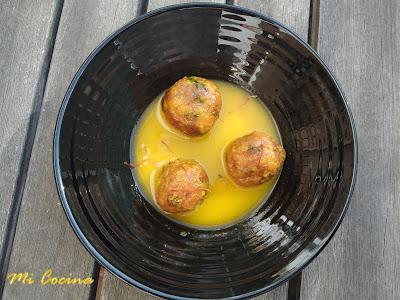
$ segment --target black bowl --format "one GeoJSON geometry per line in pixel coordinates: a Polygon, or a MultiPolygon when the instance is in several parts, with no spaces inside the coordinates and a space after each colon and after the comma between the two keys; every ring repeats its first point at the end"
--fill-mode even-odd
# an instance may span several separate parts
{"type": "Polygon", "coordinates": [[[329,241],[342,219],[348,205],[354,183],[357,160],[357,147],[354,124],[343,93],[332,74],[314,51],[292,31],[275,21],[252,11],[226,5],[194,4],[170,7],[152,12],[133,21],[110,36],[97,47],[84,63],[70,85],[60,111],[56,128],[54,146],[54,163],[56,182],[64,209],[75,232],[89,251],[105,268],[125,281],[156,295],[178,299],[187,298],[235,298],[248,297],[267,291],[287,280],[311,261],[329,241]],[[187,74],[227,80],[238,84],[259,96],[274,115],[281,133],[287,157],[280,179],[268,201],[249,218],[228,228],[211,231],[198,230],[177,224],[160,215],[141,195],[128,168],[122,163],[130,158],[130,136],[135,123],[151,100],[178,79],[187,74]]]}

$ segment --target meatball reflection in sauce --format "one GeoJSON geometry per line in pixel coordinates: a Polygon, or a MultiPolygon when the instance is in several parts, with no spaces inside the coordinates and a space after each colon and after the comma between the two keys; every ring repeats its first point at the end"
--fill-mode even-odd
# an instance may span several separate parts
{"type": "Polygon", "coordinates": [[[188,159],[176,159],[164,165],[161,172],[156,190],[156,200],[160,208],[166,212],[171,213],[180,213],[193,211],[195,209],[202,203],[207,194],[209,186],[209,180],[206,172],[200,164],[194,160],[188,159]]]}
{"type": "Polygon", "coordinates": [[[221,95],[214,83],[206,79],[199,77],[192,76],[188,77],[184,77],[171,86],[163,97],[162,108],[166,118],[172,126],[184,133],[191,136],[197,136],[202,135],[208,132],[218,118],[222,103],[221,95]]]}
{"type": "Polygon", "coordinates": [[[280,172],[286,156],[285,151],[281,145],[271,137],[264,133],[256,131],[252,133],[238,138],[229,144],[225,153],[225,164],[228,173],[235,182],[240,186],[249,187],[261,184],[271,179],[280,172]]]}

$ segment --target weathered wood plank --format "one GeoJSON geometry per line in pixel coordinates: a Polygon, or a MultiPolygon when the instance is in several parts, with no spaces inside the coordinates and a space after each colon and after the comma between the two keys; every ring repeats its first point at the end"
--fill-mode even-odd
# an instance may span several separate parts
{"type": "Polygon", "coordinates": [[[399,279],[400,275],[400,234],[400,203],[399,199],[400,181],[399,165],[400,123],[400,6],[398,0],[341,1],[321,1],[320,11],[319,52],[336,74],[343,87],[352,108],[358,130],[359,146],[359,169],[356,189],[348,213],[336,235],[324,251],[303,273],[302,299],[399,299],[400,291],[399,279]]]}
{"type": "MultiPolygon", "coordinates": [[[[34,273],[39,279],[42,272],[49,268],[54,269],[54,275],[86,277],[92,275],[93,265],[94,260],[80,243],[70,227],[62,209],[56,189],[53,173],[52,158],[52,151],[53,133],[58,111],[65,92],[76,71],[87,56],[107,35],[133,18],[137,7],[137,2],[130,0],[123,1],[101,0],[78,1],[68,0],[64,4],[46,89],[41,116],[33,149],[29,171],[9,268],[9,273],[26,271],[34,273]]],[[[19,284],[7,285],[4,292],[4,299],[87,299],[91,288],[87,286],[58,286],[40,285],[38,279],[34,285],[23,285],[19,284]]]]}
{"type": "Polygon", "coordinates": [[[159,299],[158,297],[148,294],[137,288],[130,286],[117,278],[110,273],[104,269],[103,282],[102,288],[98,290],[99,295],[98,299],[105,300],[121,299],[132,300],[147,299],[145,300],[155,299],[159,299]]]}
{"type": "Polygon", "coordinates": [[[29,120],[33,107],[36,92],[39,87],[39,82],[45,75],[46,53],[48,49],[57,6],[57,1],[46,0],[24,1],[5,0],[0,2],[0,84],[0,180],[0,248],[2,248],[3,239],[8,216],[16,184],[25,138],[28,128],[29,120]]]}
{"type": "Polygon", "coordinates": [[[310,4],[310,0],[298,0],[294,1],[286,0],[235,0],[233,4],[237,5],[252,9],[265,15],[273,18],[287,26],[292,29],[297,33],[305,40],[307,40],[308,32],[309,12],[310,4]]]}
{"type": "Polygon", "coordinates": [[[225,1],[223,0],[149,0],[149,2],[148,11],[149,11],[166,6],[171,5],[183,3],[198,2],[206,2],[221,3],[225,3],[225,1]]]}
{"type": "MultiPolygon", "coordinates": [[[[235,4],[259,11],[276,19],[286,24],[297,31],[305,40],[307,37],[309,10],[309,0],[293,1],[286,0],[284,1],[268,1],[268,3],[260,0],[256,1],[251,0],[242,0],[234,2],[235,4]]],[[[156,299],[156,297],[145,293],[138,289],[129,286],[106,271],[104,271],[103,284],[99,291],[100,295],[100,299],[104,300],[119,299],[130,299],[134,300],[139,299],[156,299]]],[[[262,300],[279,300],[286,299],[287,291],[287,284],[284,284],[273,291],[265,295],[257,297],[256,299],[262,300]]],[[[150,10],[169,5],[186,2],[202,2],[200,1],[159,0],[150,0],[148,8],[150,10]]],[[[212,1],[215,2],[224,3],[224,1],[212,1]]],[[[206,3],[211,1],[202,1],[206,3]]]]}

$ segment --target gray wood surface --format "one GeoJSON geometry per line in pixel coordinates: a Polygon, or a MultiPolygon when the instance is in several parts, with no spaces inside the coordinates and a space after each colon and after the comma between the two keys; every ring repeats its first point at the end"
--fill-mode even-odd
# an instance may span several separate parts
{"type": "MultiPolygon", "coordinates": [[[[309,11],[309,0],[296,0],[298,1],[283,0],[263,1],[259,0],[255,1],[251,0],[241,0],[235,2],[235,4],[254,9],[272,17],[282,22],[297,31],[303,38],[307,38],[309,11]]],[[[124,299],[130,299],[134,300],[141,299],[156,299],[156,297],[147,294],[135,288],[131,287],[104,270],[104,275],[102,283],[98,290],[98,295],[101,300],[124,299]]],[[[259,300],[279,300],[286,299],[287,291],[287,284],[284,284],[271,292],[255,298],[259,300]]],[[[185,2],[200,2],[198,1],[161,0],[150,0],[148,8],[150,10],[169,5],[185,2]]],[[[213,1],[223,3],[225,1],[213,1]]]]}
{"type": "Polygon", "coordinates": [[[206,2],[221,3],[225,3],[225,1],[223,0],[149,0],[148,11],[170,5],[178,4],[182,3],[199,2],[206,2]]]}
{"type": "Polygon", "coordinates": [[[117,278],[110,273],[104,269],[103,281],[102,286],[98,288],[98,293],[97,298],[103,300],[126,299],[126,300],[157,299],[161,299],[157,297],[149,294],[137,288],[132,287],[117,278]]]}
{"type": "Polygon", "coordinates": [[[297,0],[293,1],[289,0],[234,0],[234,4],[252,9],[265,15],[273,18],[287,26],[292,29],[297,33],[305,40],[307,41],[309,16],[310,0],[297,0]]]}
{"type": "Polygon", "coordinates": [[[400,224],[400,153],[399,148],[400,138],[400,3],[396,0],[381,1],[377,0],[329,1],[323,0],[320,6],[319,52],[336,74],[344,89],[353,111],[358,131],[359,145],[359,169],[356,188],[348,213],[336,235],[331,242],[321,254],[303,273],[302,299],[324,300],[348,299],[354,300],[375,299],[394,300],[400,298],[400,236],[399,232],[400,224]]]}
{"type": "Polygon", "coordinates": [[[44,63],[45,53],[49,43],[51,28],[55,14],[56,1],[48,0],[23,1],[19,0],[2,0],[0,4],[0,94],[0,136],[1,140],[0,147],[0,249],[3,242],[3,236],[14,191],[23,147],[36,90],[39,80],[42,76],[42,67],[44,63]]]}
{"type": "MultiPolygon", "coordinates": [[[[30,166],[9,268],[9,272],[31,272],[38,276],[48,268],[52,268],[55,275],[64,276],[71,274],[80,277],[86,277],[92,275],[94,261],[77,239],[68,223],[60,203],[54,180],[52,162],[52,149],[53,133],[57,116],[61,102],[68,86],[78,68],[90,52],[110,33],[132,19],[135,15],[137,5],[136,1],[130,0],[116,2],[112,0],[95,0],[79,1],[69,0],[64,3],[58,32],[37,133],[31,159],[30,166]]],[[[15,284],[5,286],[4,299],[88,299],[90,288],[86,286],[53,286],[36,284],[32,285],[26,285],[15,284]]],[[[29,65],[29,61],[17,64],[20,68],[29,65]]],[[[35,4],[30,1],[25,1],[27,6],[31,5],[32,11],[35,4]]],[[[24,23],[25,16],[18,16],[19,22],[24,23]]],[[[27,17],[32,13],[28,9],[25,13],[27,17]]],[[[36,52],[35,45],[32,41],[31,48],[36,52]]],[[[16,86],[22,90],[23,86],[16,86]]]]}

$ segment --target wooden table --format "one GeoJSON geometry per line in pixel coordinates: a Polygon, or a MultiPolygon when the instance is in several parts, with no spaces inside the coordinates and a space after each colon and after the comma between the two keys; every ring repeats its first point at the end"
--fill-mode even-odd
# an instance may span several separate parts
{"type": "MultiPolygon", "coordinates": [[[[52,153],[53,131],[58,111],[68,85],[86,56],[109,34],[139,14],[164,6],[189,1],[159,0],[142,1],[138,0],[1,0],[0,5],[0,192],[1,289],[4,299],[149,299],[156,298],[127,285],[101,268],[81,245],[68,223],[60,203],[53,178],[52,153]],[[10,283],[4,280],[9,273],[28,272],[38,277],[50,267],[56,276],[94,277],[93,285],[71,286],[10,283]]],[[[400,37],[400,1],[394,0],[227,0],[228,4],[244,6],[277,19],[295,30],[317,50],[339,79],[349,100],[357,125],[360,150],[358,179],[351,205],[342,225],[329,245],[298,277],[257,299],[400,299],[400,233],[400,37]]]]}

